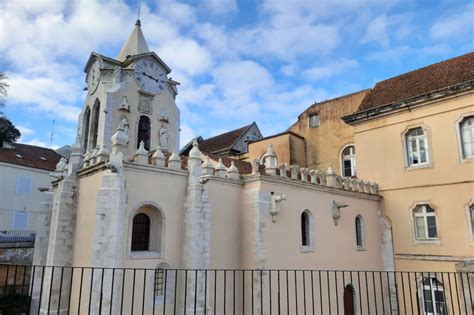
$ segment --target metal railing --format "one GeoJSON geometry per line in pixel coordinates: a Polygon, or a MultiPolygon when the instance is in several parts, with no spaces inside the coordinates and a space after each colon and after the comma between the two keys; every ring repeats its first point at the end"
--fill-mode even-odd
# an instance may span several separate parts
{"type": "Polygon", "coordinates": [[[0,243],[34,243],[35,241],[35,236],[36,236],[35,232],[29,231],[0,231],[0,243]]]}
{"type": "Polygon", "coordinates": [[[359,271],[297,270],[223,270],[152,269],[65,267],[0,265],[0,314],[185,314],[468,314],[473,315],[474,273],[446,272],[405,272],[359,271]]]}

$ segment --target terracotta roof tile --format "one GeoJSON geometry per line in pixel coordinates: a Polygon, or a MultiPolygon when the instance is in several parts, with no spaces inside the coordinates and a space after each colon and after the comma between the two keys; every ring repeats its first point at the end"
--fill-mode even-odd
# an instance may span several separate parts
{"type": "Polygon", "coordinates": [[[474,51],[467,54],[427,66],[377,83],[370,93],[366,95],[357,111],[358,112],[393,103],[424,94],[457,84],[474,80],[474,51]]]}
{"type": "Polygon", "coordinates": [[[34,168],[51,171],[54,171],[58,162],[62,156],[53,150],[48,148],[16,143],[11,144],[12,148],[0,147],[0,162],[19,165],[34,168]]]}
{"type": "Polygon", "coordinates": [[[213,153],[224,150],[230,149],[235,142],[252,124],[246,126],[224,133],[211,138],[206,139],[199,143],[199,148],[201,152],[209,153],[213,153]]]}

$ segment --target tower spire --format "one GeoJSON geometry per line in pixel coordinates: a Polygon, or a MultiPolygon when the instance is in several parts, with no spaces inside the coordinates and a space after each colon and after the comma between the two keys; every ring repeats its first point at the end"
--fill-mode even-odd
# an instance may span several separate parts
{"type": "Polygon", "coordinates": [[[141,0],[138,0],[137,20],[135,25],[140,26],[141,26],[140,18],[141,4],[141,0]]]}
{"type": "Polygon", "coordinates": [[[121,61],[125,61],[129,57],[135,55],[149,52],[149,49],[141,29],[141,24],[139,19],[137,19],[134,30],[133,30],[128,39],[122,48],[117,58],[117,59],[121,61]]]}

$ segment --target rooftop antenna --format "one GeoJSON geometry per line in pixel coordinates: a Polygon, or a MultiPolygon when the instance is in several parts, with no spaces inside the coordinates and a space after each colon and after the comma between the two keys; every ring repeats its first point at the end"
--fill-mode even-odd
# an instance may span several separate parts
{"type": "Polygon", "coordinates": [[[50,148],[52,148],[53,139],[54,135],[54,130],[55,122],[54,118],[52,122],[52,127],[50,139],[50,148]]]}
{"type": "Polygon", "coordinates": [[[138,0],[138,7],[137,18],[136,25],[140,26],[141,25],[140,18],[141,2],[141,0],[138,0]]]}

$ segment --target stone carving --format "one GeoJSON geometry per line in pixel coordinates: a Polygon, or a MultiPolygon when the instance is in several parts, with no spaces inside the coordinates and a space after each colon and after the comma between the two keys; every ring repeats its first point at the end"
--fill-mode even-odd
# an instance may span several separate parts
{"type": "Polygon", "coordinates": [[[346,204],[337,203],[336,201],[333,201],[332,206],[332,215],[334,222],[335,225],[337,226],[339,218],[340,218],[340,209],[343,208],[348,207],[348,205],[346,204]]]}
{"type": "Polygon", "coordinates": [[[57,164],[56,167],[55,171],[49,174],[51,176],[58,179],[61,179],[65,177],[67,170],[68,160],[64,157],[62,157],[57,164]]]}
{"type": "Polygon", "coordinates": [[[254,159],[252,162],[252,174],[257,174],[259,173],[260,163],[257,159],[254,159]]]}
{"type": "Polygon", "coordinates": [[[130,110],[130,104],[129,106],[127,96],[123,96],[120,103],[118,105],[118,110],[125,111],[129,112],[130,110]]]}
{"type": "Polygon", "coordinates": [[[152,100],[152,97],[145,95],[141,94],[140,93],[139,98],[138,110],[140,113],[151,114],[152,105],[151,107],[152,100]]]}
{"type": "Polygon", "coordinates": [[[270,213],[272,217],[272,222],[276,222],[276,218],[280,211],[280,208],[279,203],[282,201],[287,199],[287,195],[282,194],[276,195],[272,192],[271,191],[270,202],[270,213]]]}
{"type": "Polygon", "coordinates": [[[158,120],[161,121],[168,123],[169,121],[169,117],[164,109],[162,109],[159,114],[158,116],[158,120]]]}
{"type": "Polygon", "coordinates": [[[116,130],[123,130],[124,133],[128,136],[129,123],[126,117],[122,117],[122,118],[119,122],[118,126],[116,130]]]}
{"type": "Polygon", "coordinates": [[[166,150],[168,147],[168,136],[169,136],[167,128],[164,126],[162,126],[159,131],[160,146],[164,149],[166,150]]]}

